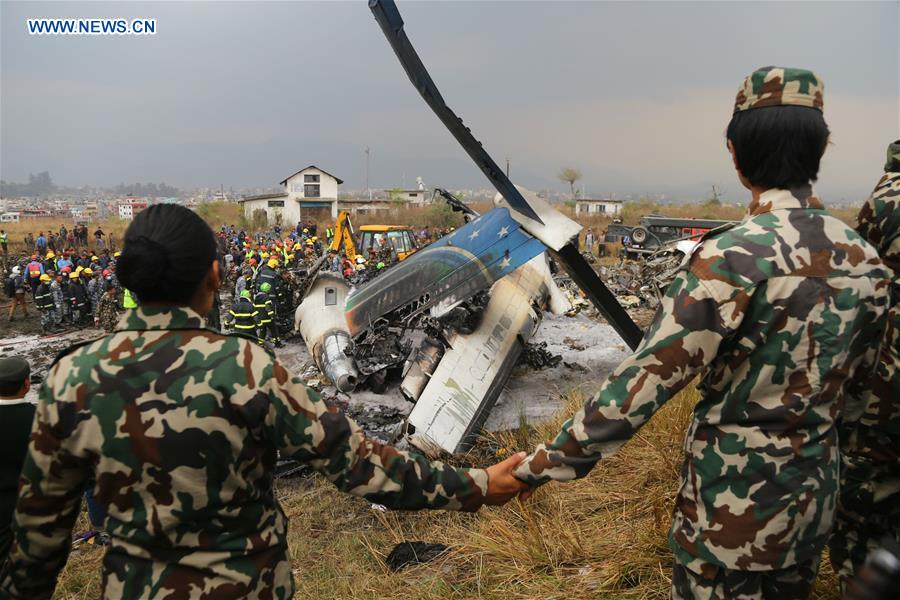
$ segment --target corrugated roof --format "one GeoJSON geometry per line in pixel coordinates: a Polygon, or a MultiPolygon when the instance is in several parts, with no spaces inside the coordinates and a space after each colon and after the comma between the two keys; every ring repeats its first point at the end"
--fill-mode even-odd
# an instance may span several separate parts
{"type": "Polygon", "coordinates": [[[252,196],[248,196],[238,200],[239,203],[247,201],[258,200],[281,198],[287,197],[289,195],[283,192],[281,193],[265,194],[252,196]]]}

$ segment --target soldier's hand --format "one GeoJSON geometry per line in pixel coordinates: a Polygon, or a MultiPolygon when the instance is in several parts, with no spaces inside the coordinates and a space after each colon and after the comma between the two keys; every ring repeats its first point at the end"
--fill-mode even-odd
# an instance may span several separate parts
{"type": "Polygon", "coordinates": [[[503,505],[517,495],[526,493],[531,489],[530,485],[514,477],[514,469],[527,457],[527,452],[519,452],[501,462],[487,468],[488,480],[488,492],[484,504],[493,505],[503,505]]]}

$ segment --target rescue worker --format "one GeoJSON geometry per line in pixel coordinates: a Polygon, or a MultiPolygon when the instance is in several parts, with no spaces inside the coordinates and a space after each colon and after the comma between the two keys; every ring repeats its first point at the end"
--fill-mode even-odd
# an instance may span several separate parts
{"type": "Polygon", "coordinates": [[[90,307],[89,311],[91,316],[91,320],[95,320],[100,300],[103,294],[102,280],[99,272],[96,272],[91,269],[84,269],[83,274],[88,278],[86,289],[89,301],[90,307]]]}
{"type": "Polygon", "coordinates": [[[251,299],[251,291],[246,289],[241,291],[237,299],[229,312],[228,318],[228,322],[232,328],[239,332],[251,337],[258,342],[260,340],[257,334],[259,327],[259,311],[254,305],[251,299]]]}
{"type": "Polygon", "coordinates": [[[31,255],[31,261],[26,266],[26,272],[33,297],[37,289],[40,283],[40,277],[45,271],[42,263],[38,259],[38,254],[31,255]]]}
{"type": "Polygon", "coordinates": [[[71,317],[73,324],[78,325],[82,324],[89,312],[89,302],[86,290],[80,280],[80,276],[78,272],[72,272],[69,276],[70,280],[67,292],[68,292],[67,300],[70,304],[71,317]]]}
{"type": "Polygon", "coordinates": [[[19,266],[15,266],[12,270],[10,277],[13,294],[11,300],[8,320],[12,323],[16,307],[21,306],[25,317],[28,317],[27,305],[25,298],[25,281],[19,266]]]}
{"type": "Polygon", "coordinates": [[[122,291],[123,295],[122,304],[123,309],[136,309],[138,306],[138,304],[134,294],[127,288],[122,287],[122,291]]]}
{"type": "Polygon", "coordinates": [[[54,312],[55,306],[51,289],[51,278],[49,274],[44,274],[40,276],[40,283],[36,289],[34,299],[35,305],[41,316],[41,324],[42,332],[46,334],[50,332],[54,329],[55,323],[54,312]]]}
{"type": "Polygon", "coordinates": [[[71,268],[67,266],[61,269],[58,278],[59,288],[62,295],[61,318],[63,324],[67,324],[71,323],[71,304],[69,291],[71,268]]]}
{"type": "Polygon", "coordinates": [[[265,282],[259,286],[259,291],[253,296],[253,304],[255,308],[259,313],[259,322],[258,337],[261,342],[268,341],[272,342],[277,347],[281,347],[280,339],[277,333],[277,329],[274,324],[275,314],[274,306],[269,294],[272,285],[267,282],[265,282]]]}
{"type": "Polygon", "coordinates": [[[289,275],[286,271],[282,271],[279,275],[275,282],[274,290],[276,314],[277,315],[276,326],[279,338],[292,330],[293,326],[293,314],[294,308],[292,300],[293,295],[289,279],[289,275]]]}
{"type": "Polygon", "coordinates": [[[829,557],[835,572],[840,576],[842,587],[857,574],[869,556],[888,538],[900,545],[900,139],[888,146],[885,173],[858,214],[856,230],[877,249],[886,266],[892,270],[891,302],[877,367],[871,379],[871,386],[854,390],[854,397],[848,400],[842,431],[840,496],[836,521],[829,545],[829,557]]]}
{"type": "Polygon", "coordinates": [[[256,274],[255,285],[256,283],[255,289],[260,290],[263,283],[267,283],[271,286],[273,286],[277,278],[277,273],[275,269],[278,267],[278,263],[277,259],[270,259],[267,263],[260,267],[256,274]]]}
{"type": "Polygon", "coordinates": [[[745,219],[730,229],[711,231],[682,264],[640,346],[614,372],[580,412],[566,422],[554,440],[539,447],[516,471],[529,484],[584,477],[598,461],[615,453],[666,401],[702,372],[701,393],[684,445],[685,456],[669,542],[674,553],[673,598],[806,598],[810,594],[833,519],[838,490],[838,426],[847,388],[864,385],[872,370],[886,317],[888,273],[874,249],[843,223],[826,212],[812,189],[830,135],[822,114],[823,86],[820,77],[808,70],[765,67],[747,77],[738,92],[725,138],[740,180],[752,196],[745,219]]]}
{"type": "Polygon", "coordinates": [[[109,285],[100,300],[94,322],[96,327],[103,328],[106,332],[111,333],[115,330],[119,317],[118,312],[118,302],[117,291],[115,287],[109,285]]]}
{"type": "Polygon", "coordinates": [[[378,238],[377,262],[381,262],[388,266],[396,263],[398,259],[397,252],[392,243],[388,240],[386,234],[378,238]]]}
{"type": "Polygon", "coordinates": [[[47,274],[50,270],[55,272],[59,270],[56,262],[56,258],[55,253],[51,252],[47,252],[42,263],[43,265],[43,272],[47,274]]]}
{"type": "Polygon", "coordinates": [[[54,305],[53,318],[54,324],[57,328],[62,326],[65,318],[65,302],[62,284],[63,278],[61,274],[56,274],[50,284],[51,297],[54,305]]]}
{"type": "Polygon", "coordinates": [[[234,294],[234,298],[240,298],[243,291],[248,290],[249,291],[251,283],[252,276],[252,272],[249,270],[245,270],[237,280],[235,285],[234,294]]]}
{"type": "Polygon", "coordinates": [[[526,488],[510,472],[525,455],[521,453],[487,469],[457,468],[370,440],[351,419],[327,405],[267,351],[241,336],[226,336],[203,327],[201,315],[207,313],[220,280],[213,233],[198,215],[179,205],[156,204],[137,214],[126,232],[119,273],[123,285],[136,292],[144,304],[126,314],[114,334],[72,347],[52,364],[40,393],[31,440],[22,470],[12,528],[15,541],[0,580],[0,598],[49,599],[66,559],[81,490],[87,480],[95,481],[93,495],[107,512],[105,525],[111,539],[102,566],[103,598],[169,598],[195,596],[214,598],[292,598],[294,591],[291,561],[287,554],[287,519],[274,493],[273,469],[276,453],[312,466],[341,490],[396,509],[438,508],[473,511],[486,503],[501,504],[526,488]]]}

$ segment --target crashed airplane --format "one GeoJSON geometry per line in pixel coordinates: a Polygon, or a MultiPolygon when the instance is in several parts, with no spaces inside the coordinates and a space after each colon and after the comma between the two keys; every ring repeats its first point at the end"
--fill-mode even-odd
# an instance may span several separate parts
{"type": "Polygon", "coordinates": [[[406,431],[410,443],[429,454],[465,452],[487,418],[525,346],[540,324],[543,311],[566,312],[569,303],[552,279],[548,260],[552,258],[561,265],[628,345],[636,349],[643,334],[577,250],[577,237],[582,227],[533,194],[513,184],[444,101],[405,33],[403,21],[393,0],[369,0],[371,10],[417,91],[496,188],[495,208],[483,215],[468,214],[469,223],[402,261],[377,278],[347,292],[346,285],[329,274],[316,274],[296,312],[296,322],[317,365],[340,391],[348,392],[364,380],[374,391],[382,391],[389,375],[398,374],[403,395],[416,404],[408,418],[406,431]]]}

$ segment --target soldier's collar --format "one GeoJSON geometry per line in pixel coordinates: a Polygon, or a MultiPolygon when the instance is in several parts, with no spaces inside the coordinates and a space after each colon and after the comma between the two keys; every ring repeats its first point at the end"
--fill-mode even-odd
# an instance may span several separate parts
{"type": "Polygon", "coordinates": [[[823,205],[813,191],[811,184],[788,189],[770,189],[760,194],[759,198],[751,201],[748,207],[748,216],[754,216],[775,210],[796,209],[822,209],[823,205]]]}
{"type": "Polygon", "coordinates": [[[186,307],[142,307],[127,310],[120,319],[116,327],[116,331],[131,330],[204,329],[205,325],[202,317],[190,308],[186,307]]]}

